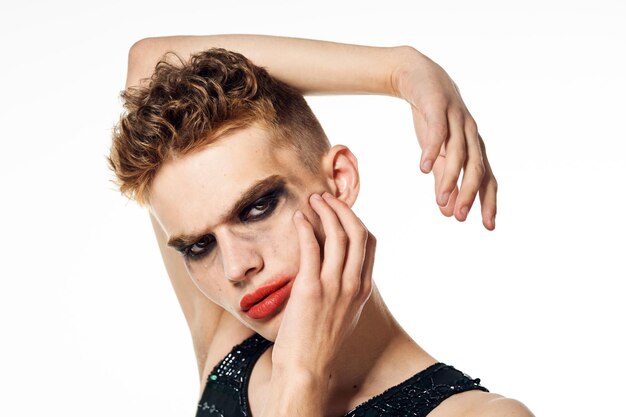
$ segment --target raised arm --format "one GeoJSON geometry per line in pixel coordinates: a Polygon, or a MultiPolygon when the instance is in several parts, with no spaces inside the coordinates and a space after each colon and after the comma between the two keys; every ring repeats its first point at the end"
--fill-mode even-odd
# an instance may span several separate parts
{"type": "Polygon", "coordinates": [[[304,39],[257,35],[215,35],[210,36],[177,36],[142,39],[132,46],[129,59],[129,76],[135,83],[150,76],[158,60],[168,51],[173,51],[184,59],[196,52],[213,47],[220,47],[241,53],[258,65],[265,67],[275,77],[299,89],[305,94],[380,94],[394,96],[404,99],[411,105],[415,130],[422,152],[420,167],[424,173],[434,172],[436,200],[443,214],[464,222],[479,192],[480,194],[482,222],[489,231],[495,228],[497,182],[492,171],[476,124],[465,105],[454,82],[440,66],[410,46],[388,47],[372,47],[304,39]],[[462,172],[461,188],[456,186],[462,172]]]}
{"type": "Polygon", "coordinates": [[[257,65],[264,67],[275,77],[307,94],[372,94],[395,95],[392,84],[392,70],[418,52],[409,47],[398,47],[384,48],[352,45],[314,40],[258,35],[212,35],[208,36],[174,36],[142,39],[131,46],[130,61],[133,71],[129,71],[129,77],[136,79],[150,76],[157,61],[168,51],[172,51],[184,59],[197,52],[214,47],[218,47],[241,53],[257,65]]]}
{"type": "MultiPolygon", "coordinates": [[[[496,184],[484,151],[484,147],[473,119],[467,110],[453,82],[443,69],[412,47],[370,47],[301,39],[254,35],[217,35],[213,36],[180,36],[143,39],[135,43],[130,50],[126,88],[139,85],[150,78],[158,61],[170,50],[185,59],[196,52],[213,47],[220,47],[242,53],[258,65],[265,67],[275,77],[297,88],[306,94],[381,94],[395,96],[406,100],[412,107],[415,127],[419,142],[423,150],[420,166],[424,173],[433,171],[438,205],[446,216],[454,215],[463,222],[479,191],[482,210],[483,223],[488,230],[495,228],[496,196],[496,184]],[[460,192],[456,185],[462,170],[465,170],[460,192]]],[[[165,236],[159,225],[152,219],[155,232],[168,273],[190,329],[201,376],[205,373],[207,353],[217,333],[228,330],[234,339],[247,330],[242,325],[203,295],[192,282],[179,255],[165,245],[165,236]]]]}

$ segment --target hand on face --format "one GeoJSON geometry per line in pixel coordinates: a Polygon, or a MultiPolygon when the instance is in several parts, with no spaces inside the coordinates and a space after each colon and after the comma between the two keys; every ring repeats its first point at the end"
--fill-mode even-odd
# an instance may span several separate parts
{"type": "Polygon", "coordinates": [[[481,201],[483,226],[492,231],[495,227],[497,183],[487,158],[483,141],[477,129],[476,123],[466,107],[455,83],[441,67],[420,53],[418,60],[409,60],[395,72],[394,87],[398,95],[411,104],[415,129],[422,152],[420,167],[424,173],[434,172],[436,200],[442,213],[447,216],[454,215],[457,220],[464,221],[478,193],[481,201]],[[463,174],[460,188],[456,185],[462,170],[463,174]]]}
{"type": "Polygon", "coordinates": [[[364,305],[371,295],[372,287],[372,275],[375,247],[375,238],[345,203],[325,193],[322,199],[317,193],[310,196],[310,205],[319,216],[325,234],[323,263],[320,258],[320,246],[317,242],[311,222],[298,210],[293,219],[298,235],[300,251],[300,264],[273,348],[273,364],[286,368],[304,369],[319,374],[326,373],[343,343],[355,328],[364,305]]]}

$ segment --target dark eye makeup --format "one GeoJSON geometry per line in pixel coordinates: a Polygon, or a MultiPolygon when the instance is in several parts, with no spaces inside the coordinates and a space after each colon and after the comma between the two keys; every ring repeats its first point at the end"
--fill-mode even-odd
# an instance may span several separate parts
{"type": "MultiPolygon", "coordinates": [[[[239,221],[244,224],[247,224],[263,220],[272,214],[286,190],[281,186],[268,192],[243,209],[237,216],[239,221]]],[[[215,238],[211,235],[205,235],[195,243],[186,247],[181,250],[184,258],[188,260],[199,260],[208,254],[215,244],[215,238]]]]}

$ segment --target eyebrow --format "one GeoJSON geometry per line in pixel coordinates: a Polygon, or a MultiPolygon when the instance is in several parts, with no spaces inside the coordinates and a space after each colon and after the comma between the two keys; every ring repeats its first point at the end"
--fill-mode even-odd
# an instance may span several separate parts
{"type": "MultiPolygon", "coordinates": [[[[284,187],[286,183],[285,179],[279,175],[273,175],[257,181],[244,191],[243,191],[238,199],[221,219],[221,223],[230,221],[236,218],[241,211],[251,204],[265,193],[280,186],[284,187]]],[[[195,243],[208,233],[206,231],[197,233],[183,234],[173,237],[168,240],[167,245],[174,248],[179,251],[183,251],[187,247],[195,243]]]]}

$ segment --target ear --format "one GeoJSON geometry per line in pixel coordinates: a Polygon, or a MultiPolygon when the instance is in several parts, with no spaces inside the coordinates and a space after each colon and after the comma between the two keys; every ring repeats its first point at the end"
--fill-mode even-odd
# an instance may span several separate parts
{"type": "Polygon", "coordinates": [[[326,154],[322,159],[322,169],[333,195],[337,198],[343,201],[351,208],[356,201],[360,188],[360,180],[357,159],[347,146],[343,145],[334,145],[326,154]]]}

